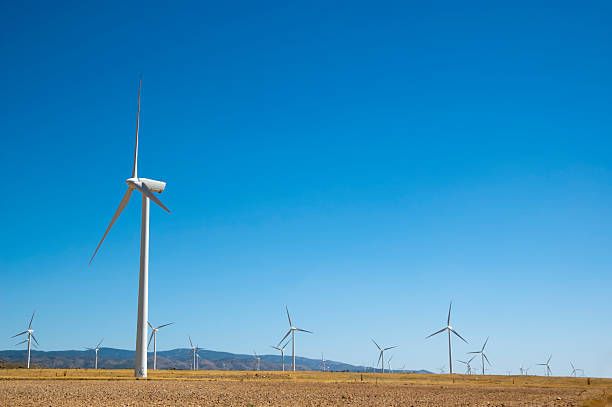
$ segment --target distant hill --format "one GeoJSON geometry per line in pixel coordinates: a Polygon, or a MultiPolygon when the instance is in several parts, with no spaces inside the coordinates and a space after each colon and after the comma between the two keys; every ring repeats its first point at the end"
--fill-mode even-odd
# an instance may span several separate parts
{"type": "MultiPolygon", "coordinates": [[[[67,369],[72,368],[92,368],[94,364],[94,352],[85,350],[49,351],[43,351],[31,350],[31,363],[38,367],[67,369]]],[[[199,366],[200,370],[254,370],[256,366],[254,355],[237,354],[207,350],[199,350],[199,366]]],[[[114,369],[133,368],[135,351],[111,348],[100,348],[97,367],[105,369],[114,369]]],[[[157,369],[191,369],[192,353],[190,349],[183,348],[157,352],[157,369]]],[[[19,367],[24,364],[26,357],[26,350],[5,350],[0,352],[0,368],[10,366],[19,367]]],[[[261,355],[260,370],[282,370],[281,355],[261,355]]],[[[296,356],[296,371],[321,370],[321,361],[317,359],[312,359],[296,356]]],[[[335,361],[326,361],[327,370],[338,371],[362,371],[363,367],[335,361]]],[[[285,369],[290,369],[291,356],[285,355],[285,369]]],[[[405,370],[402,372],[413,373],[431,373],[424,370],[405,370]]],[[[149,367],[152,367],[152,352],[149,352],[149,367]]]]}

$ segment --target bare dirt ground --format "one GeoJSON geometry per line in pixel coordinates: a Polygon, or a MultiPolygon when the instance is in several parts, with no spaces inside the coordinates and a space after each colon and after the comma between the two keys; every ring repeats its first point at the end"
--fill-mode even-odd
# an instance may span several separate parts
{"type": "Polygon", "coordinates": [[[132,380],[127,371],[96,373],[89,371],[69,371],[65,377],[61,371],[39,375],[21,370],[13,375],[0,372],[0,405],[5,406],[233,406],[472,406],[573,406],[598,405],[605,392],[612,395],[612,380],[595,379],[587,385],[586,379],[509,377],[505,376],[487,376],[474,379],[462,376],[453,377],[446,375],[388,375],[372,374],[362,375],[341,373],[301,373],[285,374],[269,372],[256,374],[252,372],[176,373],[151,374],[149,380],[132,380]]]}

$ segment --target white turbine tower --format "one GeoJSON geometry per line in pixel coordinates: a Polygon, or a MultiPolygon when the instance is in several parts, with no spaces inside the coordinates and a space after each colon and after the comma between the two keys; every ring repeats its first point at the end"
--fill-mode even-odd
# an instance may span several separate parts
{"type": "Polygon", "coordinates": [[[547,376],[549,376],[551,375],[550,362],[552,355],[550,355],[546,363],[536,364],[540,366],[545,366],[545,371],[547,376]]]}
{"type": "Polygon", "coordinates": [[[254,351],[254,357],[256,361],[256,370],[259,371],[260,369],[260,361],[261,359],[259,355],[254,351]]]}
{"type": "Polygon", "coordinates": [[[286,334],[279,342],[279,343],[278,347],[290,333],[291,334],[292,350],[292,369],[294,372],[296,368],[295,359],[295,331],[310,333],[312,334],[313,332],[306,330],[294,327],[292,324],[289,313],[288,309],[286,306],[286,310],[290,327],[289,331],[286,334]]]}
{"type": "Polygon", "coordinates": [[[98,367],[98,352],[102,343],[104,339],[103,339],[97,344],[98,345],[94,348],[85,347],[85,349],[93,351],[95,351],[95,360],[94,369],[97,369],[98,367]]]}
{"type": "Polygon", "coordinates": [[[452,304],[452,300],[449,307],[447,322],[447,326],[440,330],[426,337],[425,339],[446,331],[448,331],[449,356],[449,364],[450,368],[449,369],[451,374],[453,373],[452,368],[452,363],[451,340],[451,332],[453,333],[466,343],[468,343],[458,332],[457,333],[451,325],[450,327],[450,320],[452,304]]]}
{"type": "Polygon", "coordinates": [[[487,338],[480,351],[479,351],[468,352],[468,354],[479,354],[481,355],[482,363],[482,373],[484,376],[485,372],[485,368],[484,361],[486,360],[489,365],[490,366],[491,366],[490,362],[487,357],[485,353],[485,348],[489,338],[487,336],[487,338]]]}
{"type": "Polygon", "coordinates": [[[27,334],[27,339],[23,340],[23,341],[16,344],[16,346],[25,343],[27,343],[27,367],[29,370],[30,364],[31,342],[33,338],[37,346],[38,345],[38,341],[36,339],[33,334],[34,333],[34,329],[32,329],[32,324],[35,313],[35,311],[34,311],[28,326],[28,329],[11,337],[12,338],[14,338],[22,335],[27,334]]]}
{"type": "Polygon", "coordinates": [[[122,200],[94,253],[89,263],[91,263],[106,236],[117,219],[128,203],[134,189],[142,193],[141,237],[140,262],[137,327],[135,363],[135,377],[147,377],[147,334],[148,308],[148,268],[149,246],[149,200],[153,201],[166,211],[170,212],[154,194],[164,192],[166,182],[137,177],[138,142],[140,100],[141,81],[140,79],[139,87],[135,150],[132,177],[126,180],[128,188],[122,200]]]}
{"type": "Polygon", "coordinates": [[[159,329],[169,325],[173,324],[173,322],[165,324],[155,327],[154,328],[148,320],[147,322],[148,324],[152,330],[152,333],[148,342],[147,348],[147,350],[151,343],[151,340],[153,340],[154,353],[153,358],[153,369],[156,370],[156,339],[157,333],[159,329]]]}
{"type": "Polygon", "coordinates": [[[285,371],[284,356],[284,351],[286,346],[287,346],[289,342],[288,340],[285,344],[280,347],[275,346],[271,345],[271,347],[281,352],[282,364],[282,369],[283,373],[285,371]]]}
{"type": "Polygon", "coordinates": [[[381,369],[382,367],[381,373],[384,373],[384,352],[391,349],[398,347],[396,346],[389,347],[385,348],[382,348],[372,339],[373,342],[379,350],[380,351],[378,360],[376,364],[377,366],[380,362],[381,364],[381,369]]]}

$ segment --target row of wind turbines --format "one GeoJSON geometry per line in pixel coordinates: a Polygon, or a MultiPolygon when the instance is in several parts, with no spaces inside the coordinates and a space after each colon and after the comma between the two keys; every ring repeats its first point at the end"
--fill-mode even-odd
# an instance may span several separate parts
{"type": "MultiPolygon", "coordinates": [[[[284,350],[291,341],[292,344],[292,370],[296,371],[295,354],[295,336],[296,332],[314,333],[311,331],[295,327],[292,322],[287,306],[286,311],[289,324],[289,329],[276,346],[271,344],[271,348],[281,352],[282,371],[285,371],[284,350]]],[[[465,374],[473,374],[471,363],[480,354],[483,376],[486,372],[485,360],[489,366],[492,366],[485,352],[489,338],[487,338],[480,350],[468,352],[474,356],[467,360],[456,360],[466,366],[465,374]]],[[[27,368],[30,368],[32,339],[35,345],[39,345],[34,333],[32,326],[36,310],[34,311],[30,319],[27,329],[10,337],[14,338],[23,335],[27,335],[26,339],[20,342],[16,346],[27,342],[27,368]]],[[[151,331],[147,345],[147,350],[153,342],[153,370],[157,369],[157,337],[159,329],[175,324],[171,322],[156,326],[147,321],[151,331]]],[[[467,342],[450,324],[452,306],[451,302],[447,319],[447,326],[425,338],[428,338],[447,331],[449,336],[449,362],[450,372],[452,375],[452,361],[451,332],[455,335],[467,343],[467,342]]],[[[192,338],[188,336],[192,357],[191,370],[199,370],[199,362],[200,356],[197,351],[204,349],[193,343],[192,338]]],[[[384,353],[399,346],[382,347],[372,338],[374,344],[380,353],[375,366],[381,365],[381,373],[385,373],[385,364],[384,353]]],[[[94,347],[83,348],[95,352],[94,370],[98,368],[98,353],[104,338],[94,347]]],[[[553,355],[550,355],[546,362],[535,364],[544,367],[546,376],[550,376],[552,372],[550,364],[553,355]]],[[[579,372],[584,376],[584,370],[577,368],[570,362],[571,370],[570,377],[577,377],[579,372]]],[[[260,371],[261,356],[253,351],[256,364],[256,370],[260,371]]],[[[520,375],[527,375],[531,368],[525,368],[521,364],[520,369],[520,375]]],[[[326,361],[323,354],[321,354],[321,369],[326,372],[326,361]]],[[[392,355],[387,361],[387,371],[393,373],[391,366],[392,355]]],[[[439,373],[444,373],[446,368],[442,367],[439,373]]]]}

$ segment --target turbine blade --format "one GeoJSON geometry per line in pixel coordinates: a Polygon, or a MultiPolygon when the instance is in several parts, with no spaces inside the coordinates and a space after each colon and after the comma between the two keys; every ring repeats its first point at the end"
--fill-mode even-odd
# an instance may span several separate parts
{"type": "Polygon", "coordinates": [[[483,345],[482,350],[483,352],[485,348],[489,338],[488,336],[487,338],[484,344],[483,345]]]}
{"type": "Polygon", "coordinates": [[[382,349],[385,351],[398,347],[399,346],[391,346],[393,347],[389,347],[382,349]]]}
{"type": "Polygon", "coordinates": [[[425,338],[426,339],[433,336],[443,332],[447,329],[446,327],[430,335],[425,338]]]}
{"type": "Polygon", "coordinates": [[[378,362],[377,360],[377,365],[380,363],[383,353],[382,349],[379,355],[378,362]]]}
{"type": "Polygon", "coordinates": [[[113,217],[102,238],[95,250],[89,263],[90,265],[93,260],[97,252],[108,233],[119,216],[126,206],[129,201],[132,192],[132,188],[128,188],[122,199],[118,208],[113,217]]]}
{"type": "Polygon", "coordinates": [[[24,340],[20,342],[15,345],[16,346],[27,342],[27,340],[24,340]]]}
{"type": "Polygon", "coordinates": [[[466,352],[469,354],[479,354],[482,352],[478,351],[475,351],[471,352],[466,352]]]}
{"type": "Polygon", "coordinates": [[[452,332],[465,342],[466,344],[468,343],[463,337],[462,338],[460,334],[453,329],[451,329],[451,333],[452,332]]]}
{"type": "Polygon", "coordinates": [[[26,331],[16,334],[10,338],[14,338],[16,337],[24,334],[28,332],[29,331],[26,331]]]}
{"type": "Polygon", "coordinates": [[[93,348],[85,347],[83,348],[89,350],[93,351],[96,349],[93,348]]]}
{"type": "Polygon", "coordinates": [[[291,332],[291,328],[287,333],[279,342],[279,347],[280,345],[291,332]]]}
{"type": "Polygon", "coordinates": [[[147,323],[151,329],[155,329],[154,328],[148,320],[147,323]]]}
{"type": "Polygon", "coordinates": [[[281,351],[281,348],[271,345],[269,346],[279,351],[281,351]]]}
{"type": "Polygon", "coordinates": [[[157,329],[158,329],[174,324],[174,322],[172,322],[170,323],[164,324],[157,327],[157,329]]]}
{"type": "Polygon", "coordinates": [[[375,339],[372,339],[373,343],[377,346],[378,349],[382,351],[382,348],[373,340],[375,339]]]}
{"type": "Polygon", "coordinates": [[[37,340],[33,334],[31,334],[32,340],[33,338],[35,342],[38,346],[39,344],[37,340]]]}
{"type": "Polygon", "coordinates": [[[552,357],[552,354],[551,354],[546,363],[547,365],[549,363],[552,357]]]}
{"type": "Polygon", "coordinates": [[[449,309],[447,321],[447,326],[450,326],[450,320],[452,304],[452,302],[451,300],[449,307],[449,309]]]}
{"type": "Polygon", "coordinates": [[[190,345],[193,350],[193,346],[192,341],[190,337],[191,336],[188,336],[189,338],[190,345]]]}
{"type": "Polygon", "coordinates": [[[468,363],[469,363],[477,356],[475,355],[470,359],[469,359],[468,363]]]}
{"type": "Polygon", "coordinates": [[[311,331],[306,330],[302,329],[296,328],[297,331],[299,331],[313,334],[313,332],[311,331]]]}
{"type": "Polygon", "coordinates": [[[485,356],[487,355],[483,353],[482,355],[483,355],[485,360],[486,360],[489,365],[490,367],[491,365],[490,361],[489,361],[487,356],[485,356]]]}
{"type": "Polygon", "coordinates": [[[139,124],[140,101],[141,85],[142,79],[140,76],[139,85],[138,101],[137,114],[136,135],[135,146],[134,160],[132,177],[135,178],[137,177],[137,166],[138,146],[139,124]]]}
{"type": "Polygon", "coordinates": [[[170,211],[154,194],[144,183],[140,183],[142,184],[139,186],[134,184],[134,188],[138,190],[143,194],[169,213],[170,211]]]}
{"type": "Polygon", "coordinates": [[[152,340],[154,333],[153,331],[150,336],[150,338],[148,342],[147,349],[148,349],[152,340]]]}
{"type": "Polygon", "coordinates": [[[287,305],[286,308],[286,310],[290,326],[291,327],[292,327],[292,323],[290,317],[287,305]]]}
{"type": "Polygon", "coordinates": [[[99,348],[102,343],[104,339],[104,337],[98,344],[96,347],[97,348],[99,348]]]}
{"type": "Polygon", "coordinates": [[[31,318],[30,323],[29,321],[28,329],[30,329],[32,324],[33,319],[36,311],[34,311],[31,318]]]}

